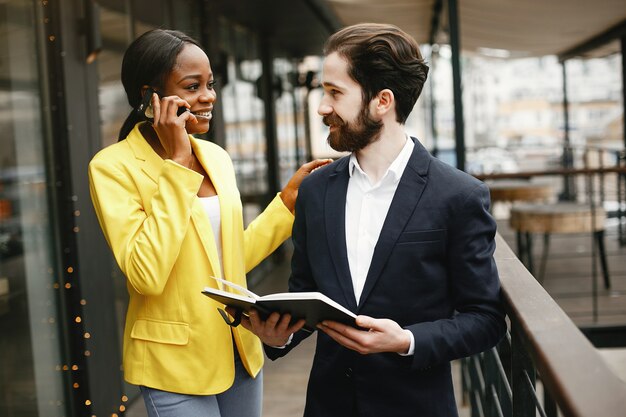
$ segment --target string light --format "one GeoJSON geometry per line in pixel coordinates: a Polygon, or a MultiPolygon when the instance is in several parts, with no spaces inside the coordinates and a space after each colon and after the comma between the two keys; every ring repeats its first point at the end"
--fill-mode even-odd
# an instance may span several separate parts
{"type": "MultiPolygon", "coordinates": [[[[88,412],[78,414],[94,417],[97,415],[87,413],[92,410],[93,404],[91,400],[86,398],[89,394],[78,391],[80,389],[86,389],[77,381],[81,380],[83,367],[86,360],[78,358],[76,364],[56,364],[55,369],[60,372],[66,372],[70,370],[77,373],[72,375],[69,385],[76,391],[74,394],[85,406],[88,412]],[[81,371],[80,375],[77,371],[81,371]]],[[[57,276],[59,271],[55,266],[48,265],[41,268],[41,273],[47,273],[49,277],[46,288],[51,291],[63,288],[69,290],[74,288],[75,281],[68,276],[61,273],[62,276],[57,276]]],[[[87,302],[85,299],[77,299],[78,295],[72,292],[71,298],[74,305],[68,308],[69,316],[69,320],[73,320],[78,325],[74,329],[72,339],[78,336],[78,332],[82,331],[84,339],[90,339],[91,335],[82,323],[82,313],[81,306],[86,306],[87,302]],[[77,301],[81,304],[78,306],[75,305],[77,301]]],[[[50,42],[56,43],[61,39],[57,39],[56,34],[52,33],[52,28],[46,27],[46,31],[45,38],[50,42]]],[[[62,255],[73,260],[72,247],[62,247],[62,255]]],[[[51,324],[55,323],[56,318],[43,316],[41,321],[45,324],[47,322],[51,324]]],[[[69,212],[75,217],[81,216],[81,211],[73,207],[69,212]]],[[[76,272],[74,267],[66,265],[66,274],[72,274],[76,272]]],[[[76,225],[70,225],[74,233],[80,233],[80,226],[76,225]]],[[[40,4],[45,8],[49,6],[49,0],[40,0],[40,4]]],[[[42,20],[47,25],[51,20],[48,16],[44,16],[42,20]]],[[[63,406],[64,402],[56,398],[56,403],[59,407],[63,406]]],[[[49,300],[47,306],[57,305],[54,301],[49,300]]],[[[84,356],[90,356],[91,352],[88,350],[84,350],[84,356]]],[[[71,199],[75,202],[79,200],[75,194],[71,199]]],[[[122,405],[119,410],[123,412],[127,409],[122,405]]],[[[0,207],[0,216],[2,215],[4,206],[0,207]]],[[[61,56],[65,57],[65,52],[61,51],[61,56]]],[[[83,341],[82,343],[83,347],[88,342],[83,341]]],[[[112,415],[118,417],[118,411],[112,415]]],[[[55,402],[50,402],[51,406],[55,402]]],[[[48,11],[42,14],[48,14],[48,11]]]]}

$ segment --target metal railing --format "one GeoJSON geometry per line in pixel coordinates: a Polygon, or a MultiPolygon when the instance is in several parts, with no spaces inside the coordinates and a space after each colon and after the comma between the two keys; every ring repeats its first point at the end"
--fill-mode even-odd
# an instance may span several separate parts
{"type": "Polygon", "coordinates": [[[527,270],[499,234],[495,257],[499,272],[510,328],[508,335],[496,348],[464,360],[462,368],[463,390],[471,405],[472,417],[484,416],[513,417],[555,417],[559,415],[567,417],[617,417],[626,415],[626,385],[610,369],[593,345],[527,270]],[[543,396],[537,392],[543,391],[543,396]]]}

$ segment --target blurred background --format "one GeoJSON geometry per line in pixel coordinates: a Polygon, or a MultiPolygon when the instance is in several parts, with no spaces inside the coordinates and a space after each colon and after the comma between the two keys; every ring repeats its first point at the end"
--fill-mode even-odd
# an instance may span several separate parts
{"type": "MultiPolygon", "coordinates": [[[[217,83],[218,99],[210,132],[204,138],[225,147],[233,159],[247,222],[254,218],[302,163],[316,157],[341,157],[326,145],[327,129],[317,114],[322,44],[331,33],[349,23],[376,21],[396,24],[416,38],[430,69],[428,82],[406,125],[407,132],[421,141],[435,156],[486,181],[492,189],[493,212],[500,226],[501,247],[511,246],[524,266],[511,277],[502,271],[513,326],[528,319],[514,303],[547,291],[546,305],[538,310],[545,316],[560,310],[597,350],[590,357],[585,344],[572,335],[572,346],[579,342],[582,360],[593,364],[596,355],[621,379],[626,368],[622,347],[626,346],[625,160],[624,97],[626,29],[626,3],[622,0],[573,1],[409,0],[41,0],[0,0],[0,416],[122,416],[138,397],[137,389],[122,382],[121,343],[127,295],[124,278],[111,256],[92,209],[87,184],[87,163],[97,151],[117,141],[117,132],[130,110],[120,80],[121,59],[127,46],[137,36],[152,28],[180,29],[200,41],[208,53],[217,83]],[[507,278],[523,282],[527,274],[542,285],[511,293],[507,278]]],[[[257,291],[283,289],[287,283],[290,242],[248,275],[250,286],[257,291]]],[[[526,351],[535,360],[539,386],[553,364],[534,349],[526,351]]],[[[266,385],[270,390],[282,371],[271,364],[266,385]]],[[[459,378],[471,385],[469,368],[460,368],[459,378]]],[[[536,339],[530,324],[522,334],[525,341],[536,339]]],[[[285,401],[303,402],[302,392],[285,401]]],[[[559,386],[559,371],[549,387],[559,386]]],[[[586,389],[576,386],[567,388],[579,393],[586,389]]],[[[558,408],[568,410],[557,396],[558,408]]],[[[306,378],[307,368],[296,374],[306,378]]]]}

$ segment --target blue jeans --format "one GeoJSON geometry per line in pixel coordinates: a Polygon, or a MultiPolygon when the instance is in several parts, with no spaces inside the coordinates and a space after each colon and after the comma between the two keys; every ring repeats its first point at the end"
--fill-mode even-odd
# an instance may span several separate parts
{"type": "Polygon", "coordinates": [[[216,395],[188,395],[159,390],[143,386],[140,387],[149,417],[261,417],[263,388],[262,379],[262,369],[256,379],[249,376],[240,360],[239,355],[235,352],[235,378],[233,386],[224,392],[216,395]]]}

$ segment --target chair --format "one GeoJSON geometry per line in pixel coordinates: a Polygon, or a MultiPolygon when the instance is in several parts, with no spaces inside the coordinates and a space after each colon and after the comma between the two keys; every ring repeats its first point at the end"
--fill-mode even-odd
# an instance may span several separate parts
{"type": "Polygon", "coordinates": [[[497,180],[486,183],[490,191],[491,203],[506,202],[511,203],[519,201],[541,201],[546,200],[552,197],[554,193],[552,186],[544,183],[534,183],[527,180],[497,180]]]}
{"type": "Polygon", "coordinates": [[[526,263],[528,269],[533,274],[532,243],[532,233],[542,233],[544,237],[544,244],[538,280],[542,283],[545,272],[549,248],[550,234],[555,233],[592,233],[599,251],[594,251],[593,256],[598,253],[603,275],[605,288],[610,289],[610,280],[604,242],[604,226],[606,218],[606,212],[601,208],[593,208],[589,205],[569,202],[560,202],[551,204],[533,203],[520,203],[513,206],[510,212],[510,227],[517,232],[517,238],[518,254],[521,260],[526,263]]]}

